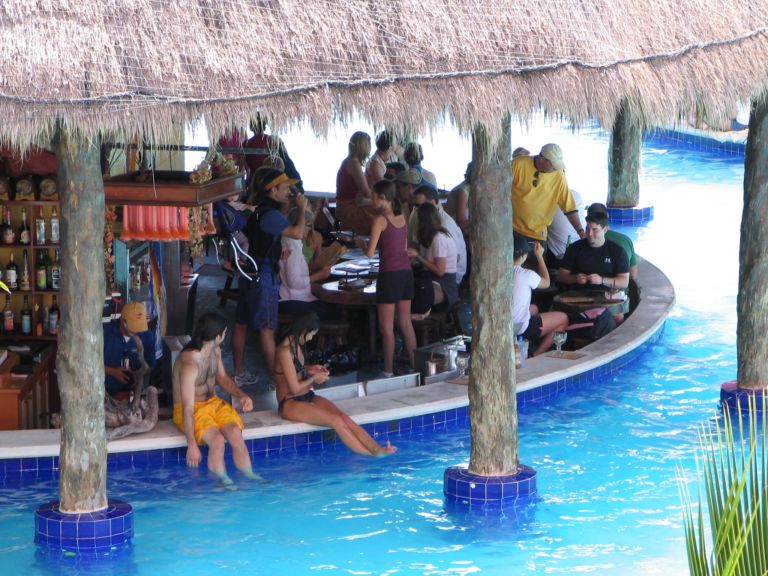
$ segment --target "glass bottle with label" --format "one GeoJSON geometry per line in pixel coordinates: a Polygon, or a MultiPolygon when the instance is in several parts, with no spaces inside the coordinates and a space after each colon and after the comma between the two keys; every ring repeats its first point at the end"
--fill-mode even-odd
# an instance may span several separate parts
{"type": "Polygon", "coordinates": [[[53,294],[52,299],[52,304],[49,310],[48,323],[48,330],[50,334],[54,335],[58,334],[58,330],[60,321],[60,311],[59,307],[57,303],[57,296],[53,294]]]}
{"type": "Polygon", "coordinates": [[[27,219],[26,207],[22,207],[22,221],[19,230],[19,243],[23,245],[29,245],[31,242],[31,237],[29,225],[27,219]]]}
{"type": "Polygon", "coordinates": [[[19,286],[20,291],[31,291],[31,282],[29,269],[28,258],[27,250],[23,250],[23,265],[19,286]]]}
{"type": "Polygon", "coordinates": [[[15,244],[16,239],[16,235],[11,223],[10,208],[6,206],[3,216],[2,233],[2,242],[7,245],[15,244]]]}
{"type": "Polygon", "coordinates": [[[54,290],[60,290],[61,270],[60,253],[59,249],[55,249],[55,258],[50,267],[51,275],[50,289],[54,290]]]}
{"type": "Polygon", "coordinates": [[[32,310],[29,303],[29,296],[24,294],[24,298],[23,305],[21,311],[21,333],[24,335],[32,335],[32,310]]]}
{"type": "Polygon", "coordinates": [[[10,335],[14,333],[14,313],[11,307],[11,300],[10,295],[6,295],[5,302],[5,306],[3,312],[3,334],[10,335]]]}
{"type": "Polygon", "coordinates": [[[9,261],[5,267],[6,271],[6,283],[8,287],[11,291],[18,290],[18,267],[14,261],[14,254],[15,253],[11,252],[9,261]]]}
{"type": "Polygon", "coordinates": [[[53,244],[59,244],[59,218],[56,206],[52,207],[50,222],[50,242],[53,244]]]}
{"type": "Polygon", "coordinates": [[[47,250],[38,251],[35,275],[36,275],[36,289],[43,291],[48,289],[47,278],[47,250]]]}
{"type": "Polygon", "coordinates": [[[37,245],[46,245],[46,225],[44,215],[43,207],[40,205],[38,215],[35,221],[35,241],[37,245]]]}

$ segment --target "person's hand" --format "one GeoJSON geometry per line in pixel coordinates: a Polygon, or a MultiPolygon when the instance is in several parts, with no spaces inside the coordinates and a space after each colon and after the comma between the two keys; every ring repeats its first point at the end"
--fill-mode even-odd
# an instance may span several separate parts
{"type": "Polygon", "coordinates": [[[588,283],[596,285],[601,285],[603,281],[603,278],[598,274],[591,274],[586,277],[588,278],[587,279],[588,283]]]}
{"type": "Polygon", "coordinates": [[[328,278],[331,274],[331,270],[330,266],[325,266],[316,272],[318,280],[323,280],[328,278]]]}
{"type": "Polygon", "coordinates": [[[253,401],[248,395],[244,394],[239,397],[240,406],[243,412],[249,412],[253,410],[253,401]]]}
{"type": "Polygon", "coordinates": [[[202,457],[201,452],[196,443],[187,447],[186,460],[187,466],[193,468],[197,468],[201,461],[202,457]]]}
{"type": "Polygon", "coordinates": [[[105,372],[110,376],[116,379],[123,384],[131,384],[133,375],[131,369],[125,368],[105,367],[105,372]]]}
{"type": "Polygon", "coordinates": [[[538,242],[534,242],[533,245],[533,252],[536,257],[542,257],[544,253],[544,249],[542,245],[538,242]]]}
{"type": "Polygon", "coordinates": [[[305,368],[308,374],[313,376],[317,374],[329,374],[328,370],[325,365],[319,364],[314,364],[310,365],[306,365],[305,368]]]}
{"type": "Polygon", "coordinates": [[[577,273],[576,280],[577,284],[582,285],[586,284],[588,280],[588,279],[587,275],[583,273],[579,273],[578,275],[577,273]]]}

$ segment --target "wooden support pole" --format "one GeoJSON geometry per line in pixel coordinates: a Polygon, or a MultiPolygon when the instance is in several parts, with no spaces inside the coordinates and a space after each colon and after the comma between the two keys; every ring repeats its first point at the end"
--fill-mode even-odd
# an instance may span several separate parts
{"type": "Polygon", "coordinates": [[[58,184],[61,206],[61,265],[62,269],[60,301],[62,315],[57,352],[57,375],[62,404],[62,419],[60,461],[60,511],[66,513],[83,513],[104,510],[107,506],[106,484],[107,448],[104,412],[104,366],[101,316],[105,290],[103,240],[105,202],[98,143],[87,141],[60,126],[54,141],[58,168],[58,184]]]}

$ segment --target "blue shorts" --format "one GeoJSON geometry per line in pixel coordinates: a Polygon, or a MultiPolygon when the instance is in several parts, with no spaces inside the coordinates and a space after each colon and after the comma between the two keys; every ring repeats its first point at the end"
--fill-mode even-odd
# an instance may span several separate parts
{"type": "Polygon", "coordinates": [[[277,330],[278,324],[279,284],[273,284],[262,282],[249,282],[241,279],[239,283],[237,308],[236,313],[236,323],[244,324],[255,330],[268,329],[277,330]]]}

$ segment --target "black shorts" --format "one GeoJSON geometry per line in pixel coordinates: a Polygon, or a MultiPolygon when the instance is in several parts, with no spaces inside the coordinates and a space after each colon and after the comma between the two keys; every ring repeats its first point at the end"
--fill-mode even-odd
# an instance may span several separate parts
{"type": "Polygon", "coordinates": [[[526,330],[522,335],[524,339],[531,341],[538,340],[541,336],[542,329],[543,323],[541,316],[538,314],[531,316],[529,322],[528,326],[526,330]]]}
{"type": "Polygon", "coordinates": [[[404,300],[412,300],[414,295],[414,278],[412,270],[399,270],[379,273],[377,278],[376,297],[376,303],[394,304],[404,300]]]}

